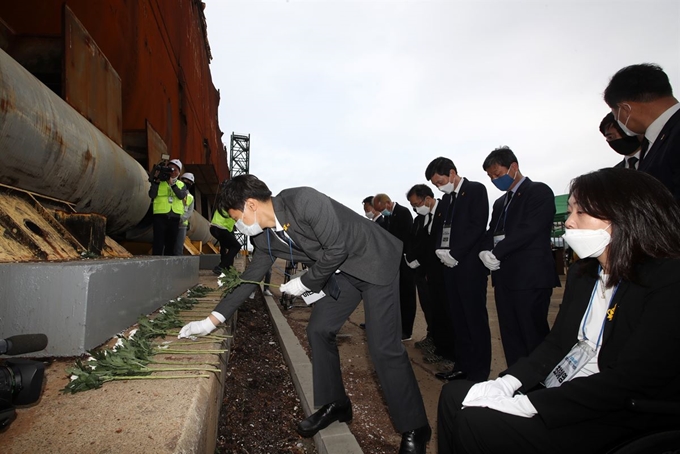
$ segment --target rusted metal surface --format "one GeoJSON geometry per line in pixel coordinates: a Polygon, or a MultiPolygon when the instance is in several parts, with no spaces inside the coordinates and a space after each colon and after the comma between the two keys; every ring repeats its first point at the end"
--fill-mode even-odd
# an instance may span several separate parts
{"type": "Polygon", "coordinates": [[[64,4],[64,37],[63,41],[64,51],[63,98],[73,107],[96,126],[118,145],[122,147],[122,109],[121,82],[120,78],[105,56],[83,26],[68,7],[64,4]]]}
{"type": "Polygon", "coordinates": [[[3,164],[0,168],[0,183],[21,188],[74,203],[78,212],[95,212],[107,217],[108,234],[122,232],[138,223],[144,216],[150,204],[147,192],[149,187],[148,176],[144,168],[64,101],[47,88],[4,52],[0,50],[0,154],[3,164]]]}
{"type": "Polygon", "coordinates": [[[147,170],[150,171],[155,164],[159,163],[163,154],[168,154],[168,150],[167,146],[160,135],[156,131],[147,120],[146,125],[148,167],[147,170]]]}
{"type": "Polygon", "coordinates": [[[203,3],[199,0],[160,1],[156,0],[23,0],[19,1],[0,1],[0,16],[18,36],[60,36],[62,32],[62,5],[66,4],[84,27],[120,77],[122,94],[122,131],[144,131],[148,119],[168,147],[168,152],[172,157],[181,159],[184,164],[210,165],[220,181],[229,178],[229,170],[218,120],[219,94],[211,79],[209,46],[207,40],[203,3]]]}

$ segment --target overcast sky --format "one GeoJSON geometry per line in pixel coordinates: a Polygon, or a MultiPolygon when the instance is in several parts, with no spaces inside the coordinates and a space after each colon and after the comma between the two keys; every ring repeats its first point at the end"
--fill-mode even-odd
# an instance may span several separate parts
{"type": "Polygon", "coordinates": [[[432,1],[265,1],[205,0],[209,40],[213,57],[211,69],[214,84],[221,94],[219,120],[227,148],[231,133],[251,135],[250,172],[266,182],[274,194],[287,187],[312,186],[362,214],[361,199],[382,191],[400,204],[408,206],[405,194],[413,184],[425,183],[424,170],[431,160],[441,155],[451,158],[462,176],[485,183],[491,202],[501,196],[480,166],[490,151],[506,144],[516,153],[522,174],[549,185],[557,195],[567,192],[570,179],[583,173],[617,163],[621,157],[608,147],[597,127],[608,109],[601,96],[610,78],[620,67],[649,61],[661,65],[680,93],[680,0],[432,1]]]}

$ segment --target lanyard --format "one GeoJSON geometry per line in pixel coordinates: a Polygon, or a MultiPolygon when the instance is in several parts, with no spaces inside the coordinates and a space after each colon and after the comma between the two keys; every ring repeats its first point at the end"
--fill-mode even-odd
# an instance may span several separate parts
{"type": "MultiPolygon", "coordinates": [[[[510,200],[505,203],[504,204],[503,212],[501,213],[494,229],[494,232],[497,232],[500,224],[501,220],[503,221],[503,230],[505,230],[505,224],[507,217],[507,213],[509,206],[512,201],[513,197],[514,199],[514,194],[510,199],[510,200]]],[[[507,198],[507,193],[506,196],[507,198]]]]}
{"type": "Polygon", "coordinates": [[[455,204],[457,196],[458,195],[454,192],[448,195],[450,195],[450,202],[448,208],[447,206],[447,211],[446,216],[444,220],[444,225],[451,225],[452,223],[453,216],[455,212],[455,204]]]}
{"type": "MultiPolygon", "coordinates": [[[[275,259],[272,254],[271,250],[270,233],[271,229],[269,227],[267,230],[266,228],[267,235],[268,251],[273,264],[275,261],[275,259]]],[[[289,236],[288,238],[287,236],[288,241],[290,260],[293,268],[295,268],[296,264],[293,257],[292,250],[292,241],[289,236]]],[[[286,274],[284,270],[284,275],[286,274]]]]}
{"type": "MultiPolygon", "coordinates": [[[[585,331],[586,324],[591,310],[595,294],[599,285],[600,285],[601,279],[598,279],[592,291],[588,307],[585,314],[582,324],[582,335],[584,340],[588,340],[585,331]]],[[[596,350],[598,349],[602,338],[605,325],[607,318],[606,311],[604,319],[603,317],[602,325],[597,341],[596,346],[596,350]]],[[[619,286],[618,282],[614,289],[611,297],[607,306],[609,308],[615,296],[619,286]]],[[[598,266],[598,276],[602,270],[601,266],[598,266]]]]}

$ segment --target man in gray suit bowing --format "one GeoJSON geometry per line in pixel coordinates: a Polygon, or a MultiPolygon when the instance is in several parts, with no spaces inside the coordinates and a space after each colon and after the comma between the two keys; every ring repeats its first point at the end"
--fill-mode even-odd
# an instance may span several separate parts
{"type": "MultiPolygon", "coordinates": [[[[347,422],[352,419],[352,409],[342,381],[336,334],[360,301],[364,301],[368,346],[396,430],[403,434],[399,453],[424,453],[431,434],[419,388],[409,360],[401,341],[401,323],[399,299],[399,267],[402,243],[384,229],[316,190],[306,187],[286,189],[274,198],[266,184],[253,175],[240,175],[222,184],[216,207],[237,220],[236,229],[249,236],[255,247],[252,262],[242,275],[243,280],[261,280],[276,258],[307,264],[309,270],[300,277],[293,277],[279,289],[296,297],[306,292],[324,292],[325,296],[316,302],[306,330],[312,353],[313,379],[315,406],[320,409],[298,424],[297,430],[302,436],[310,437],[334,421],[347,422]]],[[[206,335],[230,317],[255,288],[255,284],[241,284],[217,305],[214,312],[204,320],[188,323],[180,332],[180,337],[206,335]]]]}

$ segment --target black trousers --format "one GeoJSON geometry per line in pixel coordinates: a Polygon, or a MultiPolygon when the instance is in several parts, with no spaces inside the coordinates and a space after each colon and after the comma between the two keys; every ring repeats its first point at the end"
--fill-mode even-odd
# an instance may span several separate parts
{"type": "Polygon", "coordinates": [[[416,313],[416,295],[415,276],[413,270],[405,264],[403,259],[400,267],[399,290],[402,325],[402,337],[406,338],[411,337],[416,313]]]}
{"type": "Polygon", "coordinates": [[[428,337],[431,337],[431,322],[432,324],[431,305],[429,291],[429,286],[427,280],[427,275],[422,265],[414,270],[416,290],[421,309],[424,315],[426,321],[428,337]]]}
{"type": "Polygon", "coordinates": [[[553,288],[523,289],[519,290],[511,289],[503,284],[494,286],[495,294],[495,299],[502,342],[508,368],[522,357],[528,356],[544,339],[550,330],[547,317],[553,288]]]}
{"type": "Polygon", "coordinates": [[[153,214],[153,237],[152,254],[156,255],[175,256],[175,246],[177,241],[180,217],[172,212],[172,214],[153,214]]]}
{"type": "Polygon", "coordinates": [[[218,241],[220,245],[220,262],[219,267],[223,269],[227,269],[232,266],[235,258],[242,246],[238,241],[233,233],[225,229],[222,229],[212,225],[210,227],[210,232],[218,241]]]}
{"type": "Polygon", "coordinates": [[[426,268],[430,301],[431,325],[430,325],[433,341],[436,348],[435,353],[451,361],[455,361],[454,329],[447,308],[447,296],[445,287],[443,265],[439,262],[428,264],[426,268]]]}
{"type": "Polygon", "coordinates": [[[444,267],[444,276],[448,306],[447,311],[453,330],[455,357],[456,363],[454,369],[467,373],[468,380],[478,382],[487,380],[490,372],[491,362],[491,337],[486,303],[487,283],[487,272],[480,260],[475,256],[473,261],[463,261],[457,266],[452,268],[444,267]]]}
{"type": "MultiPolygon", "coordinates": [[[[443,386],[440,396],[438,410],[438,454],[511,454],[515,453],[520,454],[601,454],[625,441],[630,440],[646,432],[649,428],[648,416],[629,413],[629,418],[621,419],[621,414],[608,416],[593,420],[589,420],[565,426],[549,428],[539,414],[531,418],[520,417],[481,407],[469,407],[461,410],[462,402],[473,383],[468,381],[453,381],[443,386]]],[[[672,427],[675,421],[665,422],[661,419],[655,428],[672,427]]]]}

